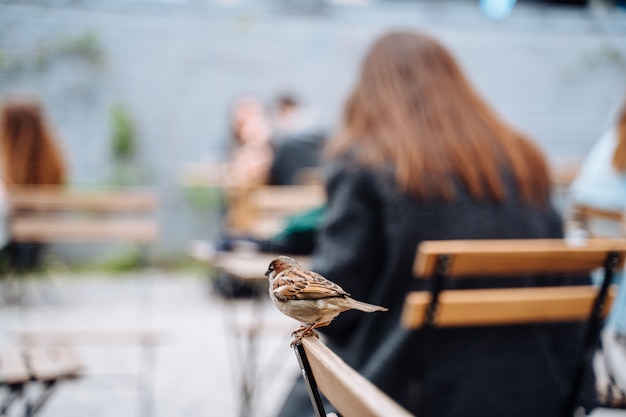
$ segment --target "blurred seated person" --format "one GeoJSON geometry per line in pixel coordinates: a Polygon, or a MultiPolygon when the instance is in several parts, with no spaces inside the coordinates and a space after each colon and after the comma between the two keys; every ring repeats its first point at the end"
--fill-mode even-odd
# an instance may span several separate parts
{"type": "Polygon", "coordinates": [[[316,182],[317,178],[309,176],[315,176],[320,167],[322,150],[326,140],[326,132],[315,123],[315,119],[311,111],[306,108],[295,95],[286,93],[278,96],[275,110],[272,141],[274,145],[274,157],[269,172],[269,185],[291,185],[316,182]]]}
{"type": "Polygon", "coordinates": [[[617,123],[606,131],[593,146],[583,163],[578,174],[572,183],[570,190],[570,196],[572,204],[582,204],[608,211],[626,211],[626,101],[621,108],[617,119],[617,123]]]}
{"type": "Polygon", "coordinates": [[[236,229],[245,222],[248,214],[247,200],[250,190],[259,185],[267,184],[269,168],[273,157],[273,152],[271,142],[271,128],[268,114],[261,99],[254,95],[245,95],[237,98],[231,106],[230,115],[230,128],[229,151],[222,168],[222,185],[226,193],[225,224],[229,229],[236,229]]]}
{"type": "MultiPolygon", "coordinates": [[[[2,178],[8,193],[14,188],[37,186],[64,186],[66,179],[66,165],[60,148],[52,128],[45,116],[43,108],[36,98],[27,96],[15,96],[3,100],[0,110],[0,154],[2,178]]],[[[3,252],[7,254],[13,268],[29,269],[40,265],[44,246],[36,243],[22,243],[10,242],[3,252]]]]}
{"type": "Polygon", "coordinates": [[[226,183],[231,186],[246,187],[267,183],[268,172],[273,156],[271,141],[271,128],[268,115],[261,100],[257,96],[249,95],[238,98],[233,105],[231,112],[231,146],[226,169],[226,183]]]}
{"type": "MultiPolygon", "coordinates": [[[[603,210],[626,213],[626,101],[624,101],[618,115],[616,123],[602,135],[592,147],[570,189],[570,197],[574,211],[577,203],[603,210]]],[[[621,281],[618,295],[614,303],[607,322],[607,328],[613,330],[617,338],[626,342],[626,288],[622,271],[616,278],[617,283],[621,281]]],[[[592,219],[586,222],[587,231],[596,236],[625,237],[625,224],[617,225],[613,222],[601,219],[592,219]]],[[[571,215],[576,222],[576,211],[571,215]]]]}
{"type": "Polygon", "coordinates": [[[0,253],[5,247],[9,241],[9,234],[8,225],[9,217],[8,198],[6,188],[3,182],[0,181],[0,242],[0,253]]]}
{"type": "MultiPolygon", "coordinates": [[[[252,96],[244,96],[236,101],[232,113],[232,126],[234,149],[230,164],[235,166],[229,169],[249,178],[246,182],[247,187],[239,187],[231,197],[228,212],[230,224],[245,224],[248,215],[246,204],[248,193],[255,185],[295,185],[299,174],[306,168],[316,168],[320,166],[321,153],[325,137],[321,129],[315,125],[312,115],[293,95],[283,94],[277,100],[275,114],[271,122],[260,100],[252,96]]],[[[258,250],[270,252],[279,251],[283,253],[298,254],[310,253],[313,247],[315,228],[324,209],[316,208],[290,220],[285,230],[272,239],[259,241],[244,235],[235,236],[231,233],[226,234],[228,242],[226,248],[236,240],[244,240],[256,242],[258,250]]]]}
{"type": "MultiPolygon", "coordinates": [[[[414,278],[412,271],[417,247],[425,240],[562,238],[562,220],[551,204],[551,185],[548,165],[543,154],[529,138],[507,125],[477,93],[450,52],[441,43],[427,35],[406,31],[393,31],[378,38],[367,52],[355,85],[346,102],[339,132],[329,141],[326,215],[310,268],[342,286],[357,299],[389,308],[387,313],[372,315],[348,311],[320,330],[330,348],[356,370],[417,417],[522,417],[552,417],[559,415],[565,401],[566,387],[578,360],[578,346],[582,346],[583,324],[533,325],[438,329],[425,361],[423,332],[404,329],[399,322],[406,294],[432,284],[414,278]]],[[[313,412],[303,378],[299,376],[279,415],[283,417],[309,417],[313,412]]],[[[508,277],[506,283],[484,278],[481,286],[589,283],[589,277],[535,279],[528,277],[508,277]]],[[[588,411],[598,404],[590,362],[580,404],[588,411]]],[[[478,283],[460,280],[448,283],[461,289],[478,283]]]]}
{"type": "MultiPolygon", "coordinates": [[[[224,228],[216,249],[220,251],[230,251],[239,246],[252,247],[261,252],[271,252],[278,251],[282,253],[299,254],[310,253],[313,247],[316,229],[322,212],[321,208],[289,221],[286,229],[273,238],[262,240],[255,239],[239,231],[249,220],[249,210],[248,199],[250,191],[261,185],[292,185],[300,168],[318,165],[321,146],[316,143],[317,137],[301,128],[302,124],[286,123],[287,120],[294,121],[295,110],[290,107],[292,102],[286,103],[288,108],[281,107],[282,112],[275,131],[261,99],[252,95],[246,95],[235,100],[231,110],[231,127],[232,147],[224,170],[227,198],[224,228]]],[[[220,274],[213,287],[223,295],[229,297],[247,297],[255,295],[254,290],[226,275],[220,274]]]]}

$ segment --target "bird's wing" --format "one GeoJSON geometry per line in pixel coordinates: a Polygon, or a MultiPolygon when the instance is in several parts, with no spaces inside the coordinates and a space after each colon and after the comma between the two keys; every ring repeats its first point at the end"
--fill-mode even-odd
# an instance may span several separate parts
{"type": "Polygon", "coordinates": [[[317,299],[341,296],[350,296],[340,286],[328,280],[315,272],[297,269],[291,269],[280,274],[276,278],[273,283],[272,291],[276,294],[278,299],[317,299]]]}

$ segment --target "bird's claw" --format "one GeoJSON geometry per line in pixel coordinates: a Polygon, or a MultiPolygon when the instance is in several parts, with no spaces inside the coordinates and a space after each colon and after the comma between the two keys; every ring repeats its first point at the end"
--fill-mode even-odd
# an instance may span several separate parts
{"type": "Polygon", "coordinates": [[[302,325],[301,327],[293,331],[291,334],[292,337],[295,337],[306,330],[307,328],[307,326],[302,325]]]}
{"type": "Polygon", "coordinates": [[[293,341],[289,344],[292,348],[296,346],[297,344],[301,342],[302,339],[306,337],[313,336],[319,339],[319,334],[312,329],[312,328],[304,326],[292,332],[293,341]]]}

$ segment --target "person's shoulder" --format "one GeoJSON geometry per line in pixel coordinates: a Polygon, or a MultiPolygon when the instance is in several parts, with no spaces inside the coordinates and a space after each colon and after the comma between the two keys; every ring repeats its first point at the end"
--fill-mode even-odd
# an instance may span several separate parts
{"type": "Polygon", "coordinates": [[[354,184],[359,184],[368,188],[374,188],[387,189],[393,186],[393,168],[387,165],[374,165],[366,163],[361,160],[354,154],[345,154],[327,163],[325,167],[326,178],[331,182],[338,181],[350,182],[354,184]]]}

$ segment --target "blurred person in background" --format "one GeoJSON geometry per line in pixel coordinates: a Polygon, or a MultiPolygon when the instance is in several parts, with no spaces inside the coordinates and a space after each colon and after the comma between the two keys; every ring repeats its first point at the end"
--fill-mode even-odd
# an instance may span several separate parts
{"type": "MultiPolygon", "coordinates": [[[[276,252],[292,254],[309,254],[313,248],[318,225],[323,213],[322,207],[293,216],[287,221],[284,229],[273,237],[263,240],[251,237],[240,231],[240,226],[249,224],[248,193],[256,186],[263,185],[284,186],[297,184],[304,170],[317,168],[320,164],[322,147],[325,136],[316,123],[312,113],[295,95],[286,93],[277,96],[275,107],[272,116],[267,112],[261,99],[253,95],[246,95],[235,100],[231,112],[232,150],[225,166],[227,196],[225,226],[217,246],[217,251],[228,251],[240,246],[262,252],[276,252]]],[[[221,272],[214,283],[214,289],[225,297],[248,297],[256,295],[253,288],[221,272]]]]}
{"type": "Polygon", "coordinates": [[[253,95],[246,95],[236,99],[231,110],[231,135],[230,154],[227,159],[226,174],[226,183],[232,186],[241,187],[250,187],[255,185],[267,183],[268,172],[273,156],[271,141],[272,132],[269,117],[261,99],[253,95]]]}
{"type": "Polygon", "coordinates": [[[312,111],[305,106],[297,96],[291,93],[283,93],[277,97],[276,102],[273,126],[273,135],[272,140],[274,148],[274,157],[269,170],[269,185],[290,185],[316,182],[318,168],[320,167],[322,150],[326,140],[326,133],[316,121],[315,116],[312,111]]]}
{"type": "MultiPolygon", "coordinates": [[[[614,212],[626,212],[626,99],[622,105],[615,124],[602,135],[594,145],[584,161],[578,174],[572,184],[570,190],[570,197],[574,212],[572,216],[576,219],[576,204],[581,204],[602,210],[614,212]]],[[[623,271],[616,276],[616,281],[620,283],[619,293],[613,304],[612,310],[607,320],[607,328],[614,331],[618,340],[626,343],[626,287],[623,283],[623,271]]],[[[622,223],[621,228],[616,228],[614,222],[591,219],[587,223],[588,231],[595,236],[626,237],[626,225],[622,223]]]]}
{"type": "MultiPolygon", "coordinates": [[[[16,95],[3,100],[0,110],[0,156],[2,181],[9,194],[13,189],[36,186],[63,186],[66,181],[66,164],[52,127],[46,117],[39,101],[34,97],[23,95],[16,95]]],[[[12,268],[29,269],[40,265],[43,248],[42,244],[9,242],[4,251],[7,255],[12,268]]]]}
{"type": "MultiPolygon", "coordinates": [[[[419,360],[423,333],[402,328],[399,321],[406,294],[430,284],[413,278],[412,268],[417,246],[424,240],[543,238],[562,238],[562,221],[550,202],[551,187],[548,166],[543,154],[529,139],[507,125],[488,106],[470,84],[452,55],[438,41],[424,34],[398,30],[381,36],[367,53],[356,85],[346,101],[341,128],[328,144],[329,164],[326,183],[328,199],[325,221],[317,245],[312,269],[345,288],[354,298],[389,308],[388,313],[373,315],[345,312],[329,326],[319,329],[331,350],[417,417],[488,416],[556,416],[564,404],[567,384],[578,359],[578,346],[582,346],[582,325],[570,324],[438,330],[427,361],[419,360]]],[[[305,385],[299,376],[280,413],[284,417],[313,415],[305,385]]],[[[580,400],[588,411],[598,403],[591,366],[580,400]]],[[[551,278],[550,285],[588,283],[589,277],[567,279],[551,278]]],[[[519,277],[506,282],[523,286],[537,284],[535,279],[519,277]]],[[[487,278],[483,286],[502,285],[487,278]]],[[[452,282],[458,288],[470,285],[465,282],[452,282]]]]}

